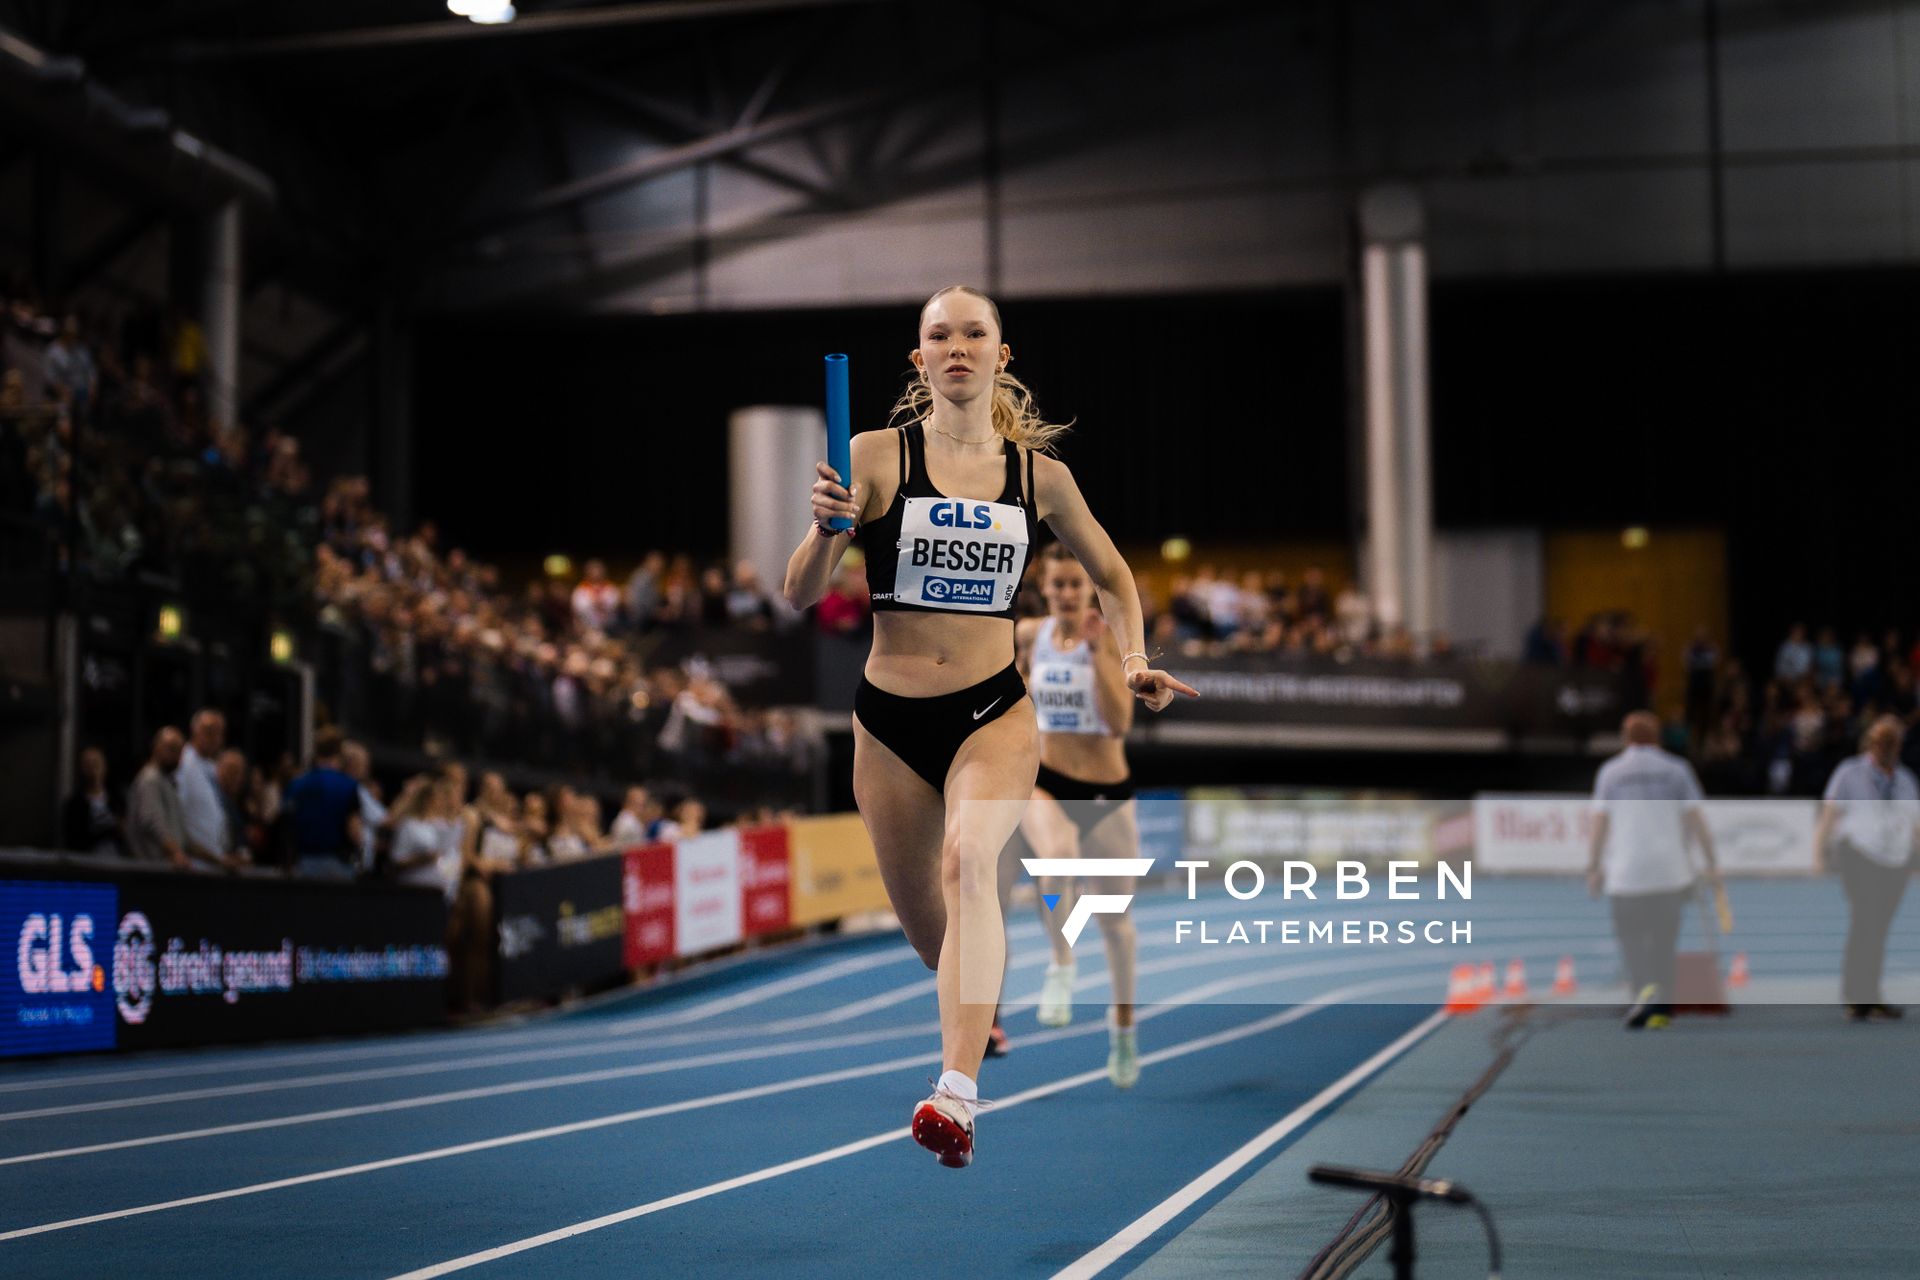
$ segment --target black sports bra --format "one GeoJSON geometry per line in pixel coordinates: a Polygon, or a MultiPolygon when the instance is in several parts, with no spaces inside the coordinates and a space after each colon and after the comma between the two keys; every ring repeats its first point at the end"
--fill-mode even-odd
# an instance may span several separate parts
{"type": "Polygon", "coordinates": [[[1000,496],[992,502],[947,497],[933,486],[926,468],[923,423],[915,422],[899,431],[901,481],[887,512],[859,529],[857,536],[865,552],[871,606],[875,611],[898,610],[951,613],[1012,619],[1014,600],[1029,559],[1035,532],[1031,452],[1009,441],[1002,443],[1007,477],[1000,496]],[[1025,458],[1026,484],[1021,483],[1021,460],[1025,458]]]}

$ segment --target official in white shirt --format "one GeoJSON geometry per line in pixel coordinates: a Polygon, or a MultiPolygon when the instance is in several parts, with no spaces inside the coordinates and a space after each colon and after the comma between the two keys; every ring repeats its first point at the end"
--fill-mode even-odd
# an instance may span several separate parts
{"type": "Polygon", "coordinates": [[[223,713],[209,708],[196,712],[190,723],[190,737],[174,779],[180,796],[188,853],[194,871],[218,871],[235,865],[229,855],[235,844],[216,780],[216,764],[224,745],[226,727],[223,713]]]}
{"type": "Polygon", "coordinates": [[[1635,998],[1625,1023],[1631,1030],[1670,1024],[1679,927],[1697,875],[1687,849],[1690,839],[1701,847],[1707,876],[1717,883],[1719,877],[1711,837],[1699,807],[1705,795],[1688,761],[1659,749],[1660,721],[1652,712],[1636,711],[1622,721],[1623,751],[1603,764],[1596,778],[1589,869],[1589,891],[1608,895],[1630,989],[1635,998]]]}
{"type": "Polygon", "coordinates": [[[1861,753],[1839,764],[1829,779],[1815,835],[1815,864],[1838,872],[1851,909],[1844,959],[1842,997],[1851,1021],[1898,1019],[1903,1010],[1884,1001],[1881,983],[1888,938],[1920,846],[1920,780],[1898,761],[1905,726],[1894,716],[1882,716],[1863,735],[1861,753]]]}

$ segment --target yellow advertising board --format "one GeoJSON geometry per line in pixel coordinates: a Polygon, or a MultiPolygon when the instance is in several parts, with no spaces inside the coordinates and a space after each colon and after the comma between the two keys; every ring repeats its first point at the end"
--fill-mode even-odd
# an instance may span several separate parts
{"type": "Polygon", "coordinates": [[[873,848],[862,820],[856,813],[791,819],[788,823],[791,849],[791,925],[802,927],[888,907],[873,848]]]}

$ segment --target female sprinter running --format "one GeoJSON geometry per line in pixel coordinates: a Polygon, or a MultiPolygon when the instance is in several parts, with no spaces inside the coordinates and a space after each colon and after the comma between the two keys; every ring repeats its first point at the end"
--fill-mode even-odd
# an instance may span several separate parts
{"type": "MultiPolygon", "coordinates": [[[[1137,858],[1138,838],[1124,738],[1132,722],[1132,706],[1120,651],[1100,611],[1091,607],[1090,577],[1064,543],[1053,543],[1042,556],[1041,590],[1049,609],[1046,617],[1020,620],[1015,635],[1038,715],[1039,767],[1032,801],[1020,831],[1039,858],[1137,858]]],[[[1140,1076],[1133,1014],[1136,932],[1130,915],[1097,915],[1110,973],[1112,1001],[1108,1074],[1115,1087],[1130,1088],[1140,1076]]],[[[1130,893],[1131,884],[1094,879],[1083,886],[1062,882],[1041,887],[1061,893],[1054,908],[1039,904],[1052,949],[1037,1016],[1042,1025],[1065,1026],[1071,1019],[1075,970],[1073,954],[1060,928],[1078,887],[1094,893],[1130,893]]]]}
{"type": "Polygon", "coordinates": [[[783,592],[790,604],[803,609],[820,599],[849,541],[826,528],[831,517],[851,517],[864,550],[876,631],[854,707],[854,789],[894,911],[923,962],[936,971],[944,1068],[933,1095],[913,1112],[912,1133],[948,1167],[964,1167],[972,1157],[977,1083],[1004,968],[1004,926],[997,895],[997,863],[1030,798],[1038,763],[1035,714],[1014,661],[1012,608],[1038,521],[1043,519],[1088,569],[1107,622],[1123,646],[1128,688],[1156,712],[1192,689],[1147,662],[1134,579],[1062,463],[1039,453],[1064,429],[1041,420],[1025,387],[1005,370],[1011,356],[994,303],[970,287],[950,287],[934,295],[921,311],[913,379],[894,410],[906,427],[861,433],[852,440],[849,477],[820,462],[811,496],[815,522],[789,561],[783,592]]]}

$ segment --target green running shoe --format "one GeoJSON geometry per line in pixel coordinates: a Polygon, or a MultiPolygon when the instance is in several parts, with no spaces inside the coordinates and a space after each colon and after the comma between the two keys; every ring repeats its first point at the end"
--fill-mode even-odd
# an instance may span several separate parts
{"type": "Polygon", "coordinates": [[[1139,1079],[1140,1069],[1137,1046],[1136,1027],[1110,1027],[1110,1052],[1107,1064],[1108,1075],[1115,1087],[1123,1089],[1131,1088],[1139,1079]]]}
{"type": "Polygon", "coordinates": [[[1072,1018],[1072,996],[1076,973],[1076,967],[1070,963],[1064,966],[1049,963],[1047,968],[1038,1006],[1037,1017],[1041,1025],[1052,1027],[1068,1026],[1072,1018]]]}

